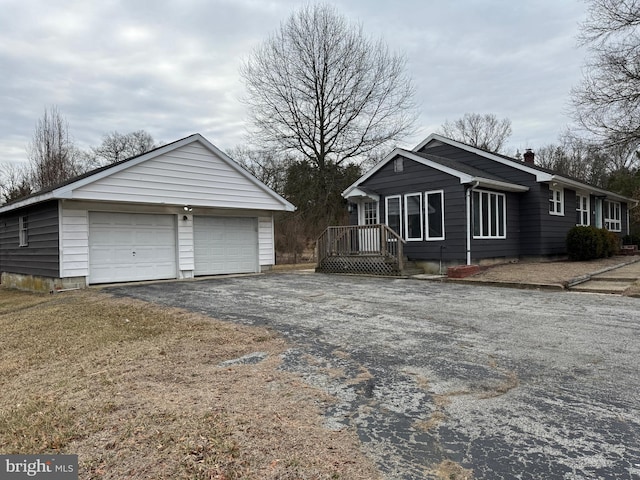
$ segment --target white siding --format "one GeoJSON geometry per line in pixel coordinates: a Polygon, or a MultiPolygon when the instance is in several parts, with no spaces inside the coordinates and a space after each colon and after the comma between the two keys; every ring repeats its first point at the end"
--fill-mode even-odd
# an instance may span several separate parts
{"type": "Polygon", "coordinates": [[[259,217],[258,222],[259,261],[259,265],[275,265],[275,246],[273,222],[273,217],[259,217]]]}
{"type": "Polygon", "coordinates": [[[193,219],[193,215],[178,215],[178,249],[179,269],[181,272],[181,276],[192,277],[192,272],[194,269],[194,240],[193,219]],[[187,220],[183,220],[186,216],[187,220]],[[187,270],[191,273],[186,273],[187,270]]]}
{"type": "Polygon", "coordinates": [[[284,206],[271,195],[243,175],[225,161],[196,141],[161,155],[73,190],[73,199],[100,200],[154,204],[183,205],[264,210],[282,210],[284,206]]]}
{"type": "Polygon", "coordinates": [[[86,210],[78,210],[62,209],[61,248],[61,278],[76,277],[84,277],[88,275],[89,244],[88,227],[88,216],[86,210]]]}

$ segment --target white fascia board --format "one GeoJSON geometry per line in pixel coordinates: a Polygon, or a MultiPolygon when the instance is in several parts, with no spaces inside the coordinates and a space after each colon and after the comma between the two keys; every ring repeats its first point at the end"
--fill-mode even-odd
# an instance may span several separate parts
{"type": "Polygon", "coordinates": [[[485,151],[456,141],[440,135],[432,133],[424,140],[413,149],[413,151],[418,151],[433,140],[439,141],[441,142],[484,157],[502,164],[525,172],[536,176],[536,181],[541,182],[550,181],[553,175],[549,173],[543,172],[528,166],[523,162],[519,163],[515,161],[510,161],[499,156],[485,151]]]}
{"type": "Polygon", "coordinates": [[[229,164],[235,170],[261,189],[271,196],[277,201],[283,205],[283,210],[292,212],[296,210],[296,207],[285,199],[246,170],[230,157],[216,147],[205,138],[199,134],[195,134],[203,145],[213,153],[221,158],[229,164]]]}
{"type": "Polygon", "coordinates": [[[378,171],[391,159],[401,152],[400,148],[396,148],[384,158],[347,188],[342,193],[343,198],[347,198],[351,191],[356,188],[365,181],[378,171]]]}
{"type": "Polygon", "coordinates": [[[597,187],[591,186],[575,180],[570,179],[557,175],[553,175],[550,183],[556,183],[561,186],[570,188],[578,191],[582,191],[591,194],[605,196],[612,199],[636,205],[638,204],[638,200],[620,195],[597,187]]]}
{"type": "Polygon", "coordinates": [[[342,192],[342,196],[346,198],[350,195],[352,191],[372,176],[391,160],[395,157],[399,155],[427,166],[451,175],[460,179],[460,183],[463,184],[468,183],[473,180],[473,177],[454,169],[429,160],[406,150],[396,148],[382,160],[350,186],[342,192]]]}
{"type": "Polygon", "coordinates": [[[34,204],[57,198],[53,196],[53,192],[48,192],[41,195],[36,196],[28,198],[6,206],[0,207],[0,213],[2,213],[20,208],[34,204]]]}
{"type": "Polygon", "coordinates": [[[179,141],[170,144],[142,155],[134,159],[123,162],[84,178],[54,190],[53,191],[55,198],[72,198],[73,189],[74,190],[116,173],[124,170],[171,151],[193,142],[199,137],[202,138],[199,134],[194,134],[179,141]]]}
{"type": "Polygon", "coordinates": [[[524,192],[529,191],[529,187],[516,184],[478,177],[473,179],[474,184],[476,181],[479,187],[490,188],[503,191],[514,192],[524,192]]]}
{"type": "Polygon", "coordinates": [[[349,192],[346,191],[342,194],[345,199],[349,199],[353,200],[360,199],[370,199],[374,201],[379,201],[379,195],[372,193],[367,193],[357,187],[352,187],[354,188],[350,188],[349,192]]]}

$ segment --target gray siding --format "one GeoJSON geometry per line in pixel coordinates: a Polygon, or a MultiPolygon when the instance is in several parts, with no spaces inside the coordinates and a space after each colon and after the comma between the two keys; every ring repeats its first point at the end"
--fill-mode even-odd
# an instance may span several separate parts
{"type": "Polygon", "coordinates": [[[441,253],[441,246],[446,246],[442,251],[443,261],[463,261],[466,257],[466,224],[465,189],[458,178],[420,164],[408,159],[404,159],[404,171],[399,173],[394,172],[393,162],[390,162],[365,182],[364,186],[380,194],[380,219],[384,224],[385,216],[385,198],[394,195],[402,195],[410,193],[421,193],[434,190],[444,190],[445,241],[408,241],[403,248],[408,259],[423,260],[439,260],[441,253]]]}
{"type": "MultiPolygon", "coordinates": [[[[505,193],[506,199],[506,238],[502,239],[472,239],[471,244],[471,254],[472,262],[476,262],[480,260],[489,258],[494,259],[500,258],[517,257],[520,255],[520,238],[521,234],[520,221],[520,194],[512,193],[505,193]]],[[[489,190],[483,189],[483,191],[491,191],[489,190]]]]}
{"type": "Polygon", "coordinates": [[[29,275],[59,278],[59,236],[58,201],[56,200],[16,210],[0,215],[0,271],[29,275]],[[19,247],[19,216],[28,216],[28,246],[19,247]]]}

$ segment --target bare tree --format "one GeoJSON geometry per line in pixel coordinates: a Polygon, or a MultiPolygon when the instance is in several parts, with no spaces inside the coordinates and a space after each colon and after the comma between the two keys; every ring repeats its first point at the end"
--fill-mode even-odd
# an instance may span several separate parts
{"type": "Polygon", "coordinates": [[[512,132],[511,125],[511,120],[507,118],[500,120],[493,114],[465,113],[463,117],[452,122],[447,120],[441,127],[441,133],[447,137],[482,149],[491,152],[501,152],[512,132]]]}
{"type": "Polygon", "coordinates": [[[369,39],[360,27],[349,22],[328,5],[313,5],[304,7],[290,16],[271,37],[255,50],[241,68],[241,74],[246,84],[247,94],[245,100],[248,105],[257,137],[262,145],[296,152],[323,172],[329,164],[338,165],[348,160],[357,159],[380,146],[397,140],[410,133],[416,116],[413,100],[414,86],[405,73],[405,58],[392,53],[383,42],[369,39]]]}
{"type": "Polygon", "coordinates": [[[0,204],[8,203],[23,197],[30,195],[32,191],[29,179],[29,174],[25,165],[13,163],[0,164],[0,204]]]}
{"type": "Polygon", "coordinates": [[[581,26],[580,42],[589,47],[591,56],[585,67],[582,84],[572,90],[572,102],[576,121],[606,145],[621,145],[628,144],[636,149],[640,143],[640,33],[638,29],[640,25],[640,0],[591,0],[587,19],[581,26]]]}
{"type": "Polygon", "coordinates": [[[255,149],[243,146],[237,146],[228,152],[231,157],[253,175],[276,192],[283,194],[285,186],[288,168],[292,163],[292,159],[286,156],[278,155],[272,150],[262,149],[255,149]]]}
{"type": "Polygon", "coordinates": [[[157,146],[155,141],[151,135],[143,130],[139,130],[126,134],[121,134],[116,131],[110,133],[104,136],[101,145],[92,149],[95,156],[101,163],[110,164],[143,154],[153,149],[157,146]]]}
{"type": "Polygon", "coordinates": [[[43,117],[38,121],[31,141],[28,147],[28,155],[32,190],[37,191],[60,183],[83,172],[84,168],[77,155],[78,151],[75,147],[69,135],[68,123],[61,115],[56,107],[52,106],[44,111],[43,117]]]}
{"type": "Polygon", "coordinates": [[[604,146],[599,143],[576,136],[572,131],[568,131],[560,136],[560,144],[552,144],[538,148],[536,152],[536,164],[542,167],[550,169],[558,173],[572,177],[600,187],[607,188],[610,178],[614,175],[620,176],[622,172],[636,171],[638,164],[638,158],[634,150],[624,145],[614,145],[604,146]]]}

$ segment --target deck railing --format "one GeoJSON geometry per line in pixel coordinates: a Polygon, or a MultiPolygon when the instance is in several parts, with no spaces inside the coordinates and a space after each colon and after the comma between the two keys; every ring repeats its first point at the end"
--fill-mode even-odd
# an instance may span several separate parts
{"type": "Polygon", "coordinates": [[[375,225],[341,226],[331,226],[324,231],[317,241],[317,255],[318,267],[322,267],[325,260],[335,257],[379,256],[396,263],[398,271],[402,271],[404,258],[403,247],[404,240],[394,231],[386,225],[377,224],[375,225]]]}

